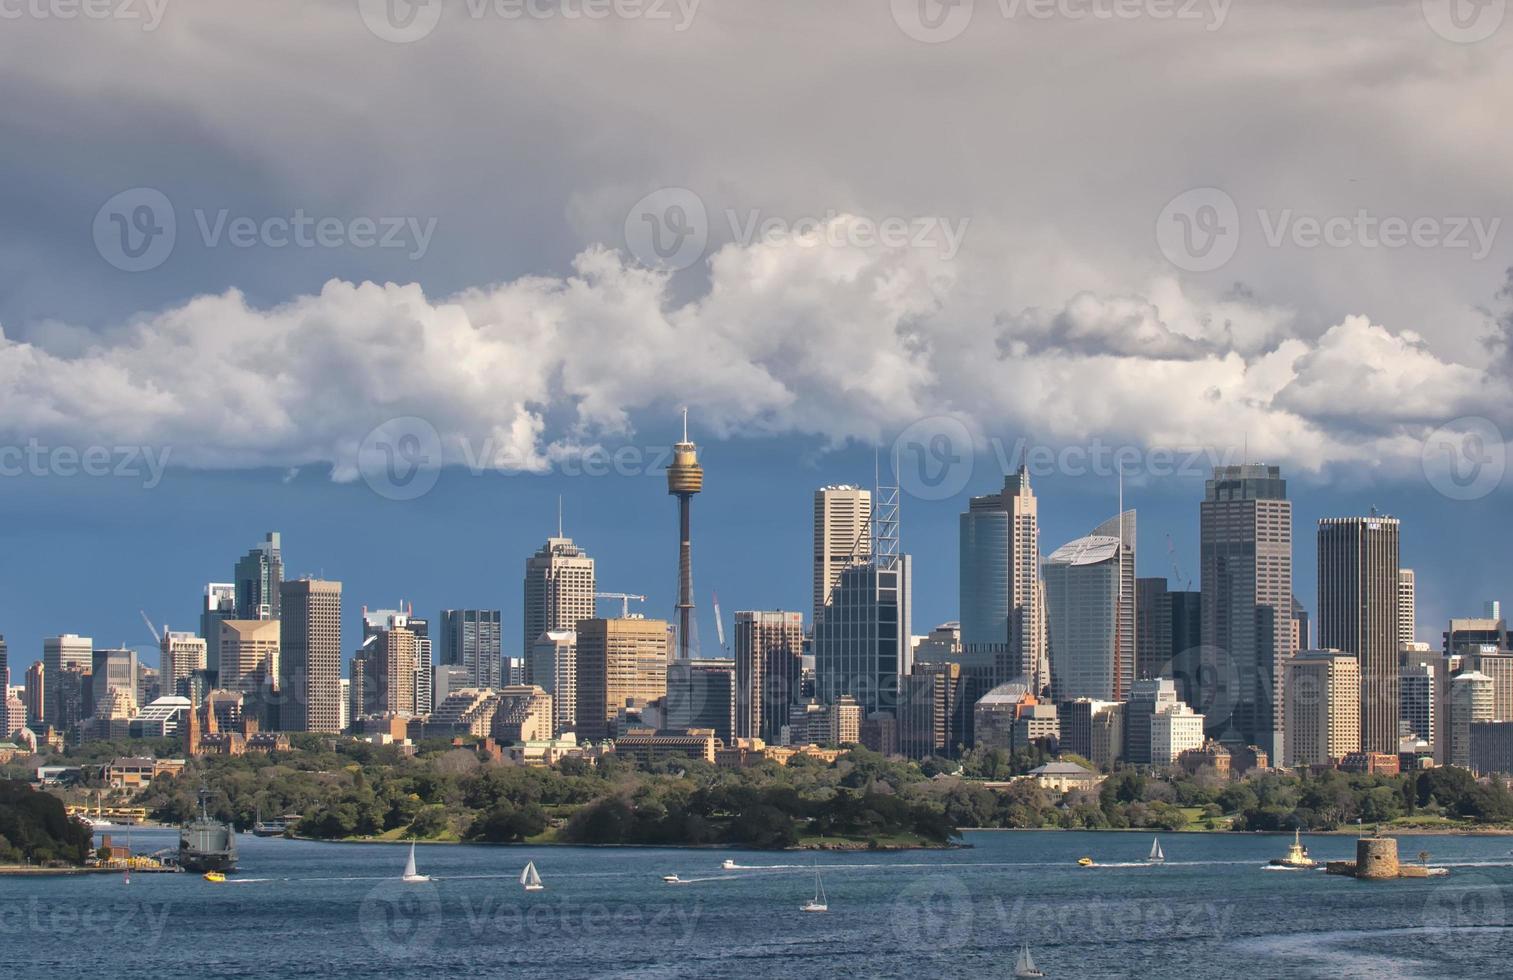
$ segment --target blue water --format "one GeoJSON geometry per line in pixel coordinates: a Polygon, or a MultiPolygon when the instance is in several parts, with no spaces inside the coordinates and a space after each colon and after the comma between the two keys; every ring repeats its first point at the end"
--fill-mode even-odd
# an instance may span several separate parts
{"type": "MultiPolygon", "coordinates": [[[[158,979],[168,972],[201,976],[289,977],[509,976],[642,977],[1010,976],[1016,948],[1025,941],[1048,977],[1488,977],[1508,974],[1513,940],[1513,837],[1402,837],[1405,860],[1424,850],[1453,870],[1449,878],[1369,883],[1312,872],[1262,870],[1266,860],[1284,852],[1288,840],[1278,836],[1162,835],[1167,865],[1144,866],[1150,834],[1050,832],[968,832],[971,848],[946,852],[806,854],[712,850],[420,845],[417,861],[433,883],[401,885],[404,847],[241,838],[241,872],[222,885],[191,875],[86,876],[0,880],[0,945],[23,975],[158,979]],[[813,895],[816,860],[829,898],[829,914],[803,914],[798,907],[813,895]],[[526,860],[535,860],[548,889],[525,895],[516,880],[526,860]],[[1084,853],[1101,864],[1088,870],[1074,865],[1084,853]],[[746,868],[720,870],[727,856],[746,868]],[[672,872],[688,883],[661,883],[672,872]]],[[[1304,838],[1318,860],[1353,858],[1353,837],[1304,838]]],[[[172,831],[140,831],[132,839],[139,851],[173,844],[172,831]]]]}

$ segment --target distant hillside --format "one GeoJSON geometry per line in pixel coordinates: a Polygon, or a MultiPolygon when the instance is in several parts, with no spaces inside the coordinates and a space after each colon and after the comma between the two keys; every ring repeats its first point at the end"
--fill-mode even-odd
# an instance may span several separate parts
{"type": "Polygon", "coordinates": [[[62,801],[48,794],[34,791],[24,782],[0,779],[0,863],[13,864],[27,863],[38,864],[61,861],[73,864],[82,864],[90,853],[92,842],[92,831],[67,815],[62,801]]]}

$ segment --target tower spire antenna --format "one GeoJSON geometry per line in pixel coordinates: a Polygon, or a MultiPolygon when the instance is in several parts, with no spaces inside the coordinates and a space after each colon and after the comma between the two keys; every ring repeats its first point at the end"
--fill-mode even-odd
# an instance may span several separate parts
{"type": "Polygon", "coordinates": [[[558,499],[558,538],[563,537],[563,497],[559,492],[558,499]]]}

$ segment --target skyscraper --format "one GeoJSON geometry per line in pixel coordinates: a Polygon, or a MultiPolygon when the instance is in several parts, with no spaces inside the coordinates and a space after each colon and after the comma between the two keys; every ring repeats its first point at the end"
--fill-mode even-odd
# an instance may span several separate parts
{"type": "Polygon", "coordinates": [[[576,731],[580,740],[605,738],[622,708],[639,708],[667,694],[667,667],[669,662],[668,625],[666,621],[633,617],[614,619],[589,618],[579,621],[577,631],[577,704],[576,731]]]}
{"type": "Polygon", "coordinates": [[[921,759],[931,756],[955,756],[960,745],[965,745],[966,717],[971,707],[962,696],[961,668],[959,664],[948,662],[925,662],[914,664],[909,674],[903,678],[897,715],[899,748],[902,753],[910,758],[921,759]]]}
{"type": "Polygon", "coordinates": [[[1400,568],[1398,575],[1398,609],[1397,613],[1398,621],[1397,641],[1400,645],[1415,642],[1416,636],[1416,579],[1414,569],[1400,568]]]}
{"type": "Polygon", "coordinates": [[[553,696],[553,737],[575,729],[577,710],[577,633],[572,630],[550,630],[538,637],[531,651],[529,669],[533,684],[553,696]]]}
{"type": "Polygon", "coordinates": [[[1474,723],[1494,720],[1494,681],[1488,676],[1476,671],[1467,671],[1456,675],[1450,680],[1449,717],[1447,729],[1449,747],[1446,756],[1446,764],[1466,768],[1470,766],[1470,726],[1474,723]]]}
{"type": "Polygon", "coordinates": [[[281,727],[285,730],[333,733],[341,731],[341,668],[342,664],[341,611],[341,582],[303,578],[281,583],[280,658],[281,727]]]}
{"type": "Polygon", "coordinates": [[[668,493],[679,498],[679,570],[676,608],[677,622],[677,659],[688,660],[697,649],[693,628],[693,601],[691,555],[691,532],[690,513],[692,496],[702,491],[703,472],[697,458],[696,445],[689,440],[687,430],[687,408],[683,412],[683,439],[673,446],[673,459],[667,470],[668,493]]]}
{"type": "Polygon", "coordinates": [[[1360,699],[1361,751],[1380,753],[1397,753],[1398,741],[1399,689],[1398,641],[1399,565],[1400,522],[1395,518],[1372,516],[1321,519],[1318,529],[1319,642],[1322,647],[1341,650],[1358,656],[1362,688],[1360,699]]]}
{"type": "Polygon", "coordinates": [[[422,664],[421,644],[407,612],[398,610],[367,610],[363,610],[364,636],[363,644],[353,662],[352,680],[354,704],[361,704],[360,715],[394,714],[412,716],[417,713],[417,674],[422,664]]]}
{"type": "Polygon", "coordinates": [[[219,684],[220,689],[238,692],[250,697],[270,693],[279,675],[280,665],[280,622],[272,620],[252,620],[232,619],[222,621],[219,648],[220,669],[219,684]]]}
{"type": "Polygon", "coordinates": [[[280,605],[279,586],[283,579],[283,565],[281,551],[281,540],[279,532],[268,532],[263,543],[255,547],[235,563],[234,576],[236,618],[245,620],[272,619],[280,619],[280,605]]]}
{"type": "Polygon", "coordinates": [[[43,639],[44,685],[44,722],[62,732],[81,720],[83,707],[81,691],[79,703],[74,705],[72,711],[65,710],[65,680],[62,676],[62,671],[71,670],[86,677],[93,668],[92,639],[74,634],[64,634],[43,639]]]}
{"type": "Polygon", "coordinates": [[[8,739],[13,732],[24,725],[25,719],[16,720],[12,718],[9,709],[9,700],[8,695],[11,676],[9,666],[7,646],[4,637],[0,634],[0,739],[8,739]]]}
{"type": "Polygon", "coordinates": [[[1092,533],[1060,547],[1043,561],[1046,634],[1053,698],[1057,702],[1083,698],[1118,701],[1128,698],[1136,674],[1135,545],[1136,512],[1128,510],[1096,527],[1092,533]]]}
{"type": "Polygon", "coordinates": [[[141,704],[137,688],[138,672],[138,659],[135,650],[123,649],[97,649],[92,651],[90,713],[97,706],[105,705],[109,699],[109,692],[115,688],[128,693],[136,706],[141,704]]]}
{"type": "Polygon", "coordinates": [[[677,660],[667,665],[665,728],[676,731],[694,728],[712,728],[722,743],[729,745],[734,737],[737,697],[734,659],[677,660]]]}
{"type": "Polygon", "coordinates": [[[45,710],[45,669],[43,661],[35,661],[27,670],[25,677],[25,692],[24,701],[26,712],[25,724],[30,727],[43,725],[45,710]]]}
{"type": "Polygon", "coordinates": [[[872,506],[872,492],[850,485],[831,485],[815,490],[813,506],[813,616],[810,623],[817,622],[842,569],[851,564],[867,560],[871,552],[870,522],[872,506]]]}
{"type": "Polygon", "coordinates": [[[960,521],[959,577],[963,671],[969,698],[974,700],[1002,683],[1021,679],[1038,695],[1049,681],[1045,649],[1045,629],[1038,527],[1038,506],[1025,466],[1006,478],[1002,492],[972,498],[960,521]]]}
{"type": "Polygon", "coordinates": [[[1136,642],[1135,675],[1138,680],[1162,675],[1171,676],[1172,669],[1168,664],[1172,657],[1173,645],[1170,594],[1167,579],[1162,577],[1143,577],[1136,580],[1136,642]]]}
{"type": "Polygon", "coordinates": [[[814,627],[814,650],[817,698],[832,705],[843,695],[855,696],[865,718],[878,711],[892,712],[896,710],[900,679],[912,666],[911,608],[912,604],[911,556],[896,555],[890,566],[876,554],[869,563],[845,567],[831,593],[830,603],[814,627]]]}
{"type": "Polygon", "coordinates": [[[193,672],[206,670],[209,645],[204,639],[189,632],[175,632],[164,629],[160,642],[160,682],[165,695],[189,697],[187,683],[193,672]]]}
{"type": "Polygon", "coordinates": [[[574,630],[580,620],[595,618],[595,561],[570,538],[562,536],[559,528],[559,535],[549,539],[526,563],[523,587],[523,653],[531,650],[536,639],[546,631],[574,630]]]}
{"type": "Polygon", "coordinates": [[[1361,750],[1361,683],[1358,657],[1338,650],[1312,650],[1297,654],[1289,663],[1285,689],[1285,764],[1321,766],[1336,764],[1347,755],[1361,750]]]}
{"type": "Polygon", "coordinates": [[[1283,693],[1285,665],[1293,653],[1292,600],[1292,508],[1278,467],[1259,464],[1215,467],[1200,507],[1200,539],[1203,690],[1213,690],[1213,702],[1201,705],[1206,718],[1208,736],[1239,745],[1258,745],[1274,760],[1283,756],[1283,693]]]}
{"type": "Polygon", "coordinates": [[[737,682],[737,714],[735,736],[746,738],[758,737],[772,744],[778,743],[781,728],[788,722],[790,704],[798,703],[804,636],[803,616],[796,612],[770,611],[736,611],[734,647],[737,682]]]}
{"type": "Polygon", "coordinates": [[[205,588],[200,617],[200,637],[205,640],[207,647],[207,659],[205,667],[214,678],[219,669],[219,649],[220,623],[227,619],[237,618],[236,587],[234,583],[208,583],[205,588]]]}
{"type": "MultiPolygon", "coordinates": [[[[467,670],[472,687],[497,689],[503,686],[501,671],[501,610],[447,609],[440,613],[439,630],[440,651],[439,663],[444,666],[460,666],[467,670]]],[[[534,644],[534,639],[523,649],[528,659],[534,644]]]]}

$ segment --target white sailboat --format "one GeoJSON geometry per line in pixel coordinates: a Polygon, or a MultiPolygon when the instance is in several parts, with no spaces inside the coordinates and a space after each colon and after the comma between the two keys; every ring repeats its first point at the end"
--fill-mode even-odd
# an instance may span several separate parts
{"type": "Polygon", "coordinates": [[[1037,968],[1031,956],[1028,946],[1023,944],[1016,959],[1014,974],[1015,978],[1042,978],[1046,975],[1037,968]]]}
{"type": "Polygon", "coordinates": [[[1164,854],[1157,838],[1153,838],[1152,848],[1148,857],[1147,862],[1151,864],[1163,864],[1165,859],[1164,854]]]}
{"type": "Polygon", "coordinates": [[[431,881],[430,876],[419,874],[417,870],[415,855],[415,844],[412,842],[407,861],[401,880],[407,883],[417,883],[431,881]]]}
{"type": "Polygon", "coordinates": [[[526,892],[544,890],[544,885],[536,868],[533,861],[528,861],[520,876],[520,883],[526,892]]]}
{"type": "Polygon", "coordinates": [[[816,861],[815,868],[815,896],[801,907],[802,912],[821,913],[828,912],[828,903],[821,876],[816,861]]]}

